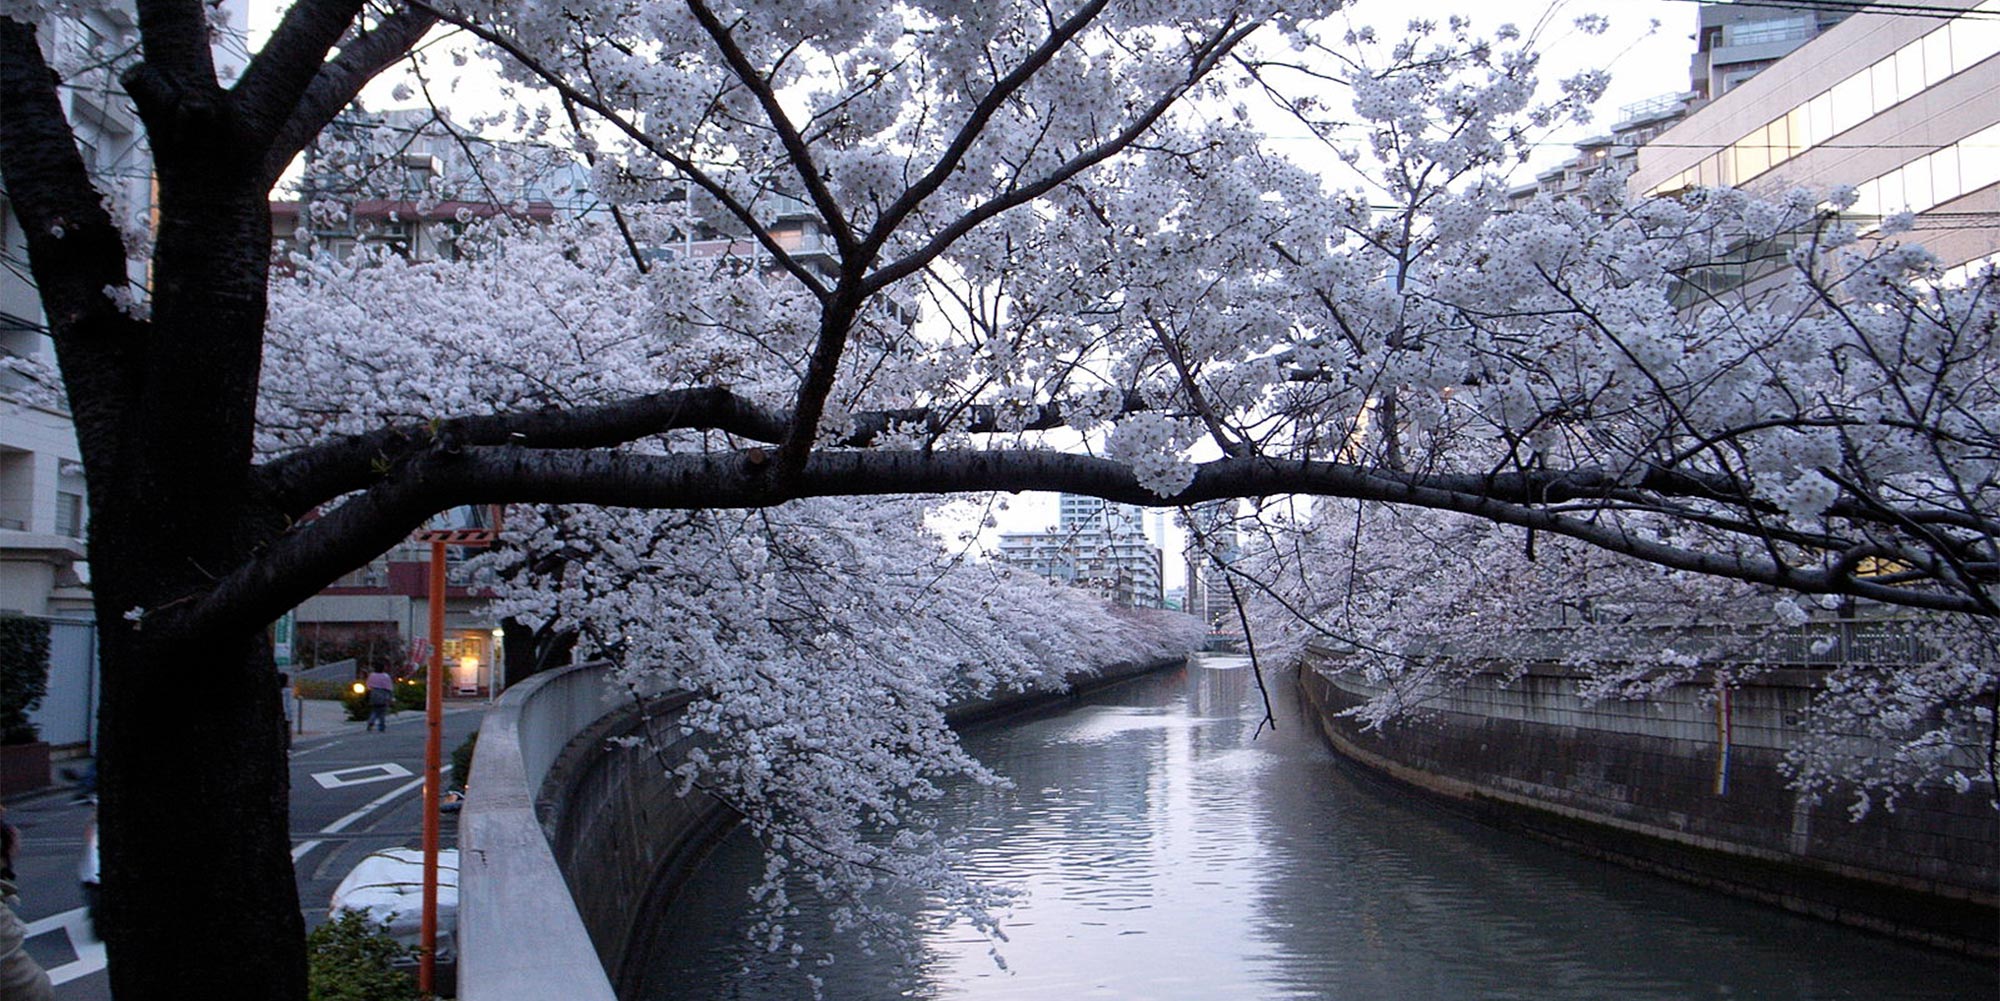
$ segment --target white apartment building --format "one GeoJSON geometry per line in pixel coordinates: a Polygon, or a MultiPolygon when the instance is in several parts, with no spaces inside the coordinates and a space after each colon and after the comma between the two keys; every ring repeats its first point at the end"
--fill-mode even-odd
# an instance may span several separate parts
{"type": "Polygon", "coordinates": [[[1059,524],[1037,532],[1004,533],[1000,538],[999,559],[1034,573],[1098,593],[1117,604],[1151,608],[1161,607],[1164,599],[1162,551],[1144,533],[1144,508],[1073,494],[1061,494],[1059,500],[1059,524]]]}
{"type": "Polygon", "coordinates": [[[1706,104],[1731,91],[1851,14],[1844,8],[1824,7],[1809,11],[1799,6],[1728,3],[1701,4],[1698,14],[1687,89],[1662,94],[1621,107],[1608,132],[1575,142],[1575,153],[1567,162],[1537,174],[1535,182],[1509,190],[1508,201],[1517,208],[1538,195],[1554,198],[1583,198],[1589,181],[1607,169],[1627,176],[1636,169],[1639,149],[1706,104]]]}
{"type": "MultiPolygon", "coordinates": [[[[1640,149],[1628,190],[1639,195],[1664,195],[1695,187],[1737,187],[1767,197],[1800,187],[1854,186],[1860,195],[1850,212],[1864,223],[1893,213],[1914,212],[1917,227],[1906,239],[1925,244],[1948,270],[1977,267],[2000,252],[2000,67],[2000,0],[1946,0],[1940,5],[1964,12],[1954,17],[1857,12],[1736,85],[1640,149]]],[[[1738,283],[1757,277],[1747,272],[1726,278],[1738,283]]]]}

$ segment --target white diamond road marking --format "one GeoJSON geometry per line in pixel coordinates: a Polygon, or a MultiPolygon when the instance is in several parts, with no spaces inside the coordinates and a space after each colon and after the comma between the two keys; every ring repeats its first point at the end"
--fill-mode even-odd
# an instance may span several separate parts
{"type": "Polygon", "coordinates": [[[107,965],[105,947],[90,931],[85,908],[78,908],[29,922],[25,928],[25,939],[60,930],[66,935],[76,959],[46,971],[53,985],[59,985],[104,969],[107,965]]]}
{"type": "Polygon", "coordinates": [[[394,762],[388,763],[360,766],[315,773],[311,777],[325,789],[329,790],[411,776],[412,772],[403,766],[394,762]]]}

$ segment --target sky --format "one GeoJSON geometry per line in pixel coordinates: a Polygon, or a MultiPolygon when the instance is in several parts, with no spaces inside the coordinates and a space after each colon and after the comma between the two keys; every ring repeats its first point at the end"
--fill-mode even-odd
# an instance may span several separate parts
{"type": "MultiPolygon", "coordinates": [[[[1356,26],[1372,25],[1382,37],[1396,37],[1408,21],[1421,18],[1443,22],[1455,13],[1471,18],[1475,34],[1488,34],[1506,22],[1540,38],[1544,86],[1580,71],[1593,68],[1608,70],[1612,81],[1590,124],[1560,129],[1538,145],[1529,163],[1518,169],[1512,180],[1519,185],[1567,159],[1573,142],[1607,131],[1625,106],[1654,97],[1687,91],[1698,3],[1685,0],[1357,0],[1342,16],[1356,26]],[[1608,17],[1610,29],[1601,36],[1588,36],[1572,27],[1574,20],[1589,13],[1608,17]]],[[[994,512],[1001,531],[1036,531],[1057,521],[1054,494],[1011,497],[1006,510],[994,512]]],[[[251,0],[249,29],[252,48],[260,44],[284,5],[276,0],[251,0]]],[[[404,105],[392,96],[400,75],[391,70],[364,92],[364,101],[377,110],[404,105]]],[[[1169,524],[1164,534],[1168,588],[1182,584],[1179,530],[1169,524]]],[[[482,104],[461,85],[457,96],[482,104]]],[[[1281,134],[1272,137],[1281,151],[1289,140],[1281,134]]]]}
{"type": "MultiPolygon", "coordinates": [[[[1372,25],[1381,36],[1393,37],[1412,19],[1444,21],[1455,13],[1472,18],[1475,34],[1488,34],[1500,24],[1512,23],[1526,32],[1543,23],[1542,76],[1545,84],[1587,69],[1605,69],[1613,78],[1589,125],[1567,127],[1547,137],[1513,179],[1518,185],[1567,160],[1576,141],[1607,132],[1611,124],[1621,119],[1620,108],[1655,97],[1688,91],[1698,3],[1669,0],[1358,0],[1344,15],[1356,25],[1372,25]],[[1609,30],[1601,36],[1587,36],[1571,27],[1576,17],[1599,13],[1612,21],[1609,30]]],[[[996,513],[1000,531],[1034,531],[1057,522],[1057,502],[1054,494],[1029,494],[1011,498],[1007,511],[996,513]]],[[[1168,519],[1164,540],[1167,588],[1185,584],[1181,533],[1168,519]]],[[[1286,137],[1278,135],[1276,145],[1282,150],[1286,137]]],[[[1301,148],[1319,148],[1300,138],[1301,148]]]]}

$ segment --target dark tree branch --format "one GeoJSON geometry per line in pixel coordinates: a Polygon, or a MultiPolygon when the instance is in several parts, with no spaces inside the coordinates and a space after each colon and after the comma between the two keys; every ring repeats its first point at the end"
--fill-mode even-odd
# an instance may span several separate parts
{"type": "Polygon", "coordinates": [[[141,34],[141,50],[145,63],[156,77],[183,91],[189,88],[218,90],[211,46],[208,5],[200,0],[138,0],[135,5],[141,34]]]}
{"type": "MultiPolygon", "coordinates": [[[[432,13],[412,7],[397,10],[366,31],[349,40],[332,59],[320,62],[326,51],[317,34],[307,38],[307,27],[301,26],[293,43],[302,53],[310,53],[311,77],[302,84],[288,75],[282,81],[265,77],[251,77],[276,54],[277,35],[267,44],[236,89],[251,115],[273,129],[264,167],[268,183],[274,183],[287,166],[356,95],[370,80],[408,53],[438,21],[432,13]]],[[[280,31],[289,26],[305,5],[293,7],[280,31]]],[[[360,6],[343,1],[330,7],[360,6]]]]}
{"type": "MultiPolygon", "coordinates": [[[[168,621],[147,628],[194,630],[268,621],[331,580],[390,547],[434,513],[456,505],[488,503],[580,503],[662,509],[762,508],[809,496],[864,496],[1036,490],[1075,492],[1148,507],[1191,506],[1212,500],[1289,494],[1360,499],[1465,513],[1491,521],[1575,538],[1608,551],[1669,568],[1805,592],[1852,595],[1914,607],[1990,616],[1991,603],[1935,577],[1928,588],[1889,586],[1852,575],[1852,554],[1819,571],[1747,555],[1695,550],[1638,536],[1616,522],[1554,511],[1542,505],[1636,487],[1608,473],[1584,470],[1555,473],[1529,471],[1498,476],[1404,474],[1348,464],[1231,457],[1201,465],[1188,488],[1164,498],[1142,485],[1128,467],[1108,459],[1047,451],[821,451],[792,477],[775,476],[769,456],[761,451],[659,455],[504,446],[463,448],[443,439],[397,463],[375,486],[279,539],[255,559],[172,610],[168,621]]],[[[1637,488],[1684,490],[1693,484],[1682,474],[1665,474],[1637,488]]],[[[1935,563],[1911,551],[1897,554],[1908,566],[1935,563]]]]}
{"type": "Polygon", "coordinates": [[[1034,182],[1010,188],[1006,192],[979,204],[933,234],[922,246],[871,273],[864,289],[871,294],[927,267],[973,228],[1011,209],[1029,203],[1125,149],[1152,128],[1185,93],[1208,74],[1239,43],[1261,25],[1253,24],[1220,31],[1195,50],[1186,78],[1162,92],[1125,127],[1101,143],[1079,153],[1034,182]]]}
{"type": "Polygon", "coordinates": [[[292,117],[308,87],[322,71],[327,56],[355,24],[366,4],[361,0],[300,0],[288,9],[260,52],[251,60],[233,90],[240,112],[253,134],[274,137],[292,117]]]}
{"type": "Polygon", "coordinates": [[[786,422],[725,388],[668,391],[604,405],[562,410],[456,418],[429,424],[402,426],[342,439],[288,454],[259,468],[258,483],[280,510],[295,518],[334,498],[381,481],[388,466],[441,441],[456,447],[512,445],[532,449],[575,449],[608,448],[672,430],[697,429],[721,431],[751,441],[774,444],[781,439],[786,422]]]}
{"type": "Polygon", "coordinates": [[[104,291],[128,284],[122,237],[94,187],[63,112],[55,73],[44,62],[33,27],[0,17],[0,174],[11,206],[25,233],[30,265],[56,347],[86,450],[94,450],[93,430],[116,426],[123,393],[147,325],[121,312],[104,291]]]}

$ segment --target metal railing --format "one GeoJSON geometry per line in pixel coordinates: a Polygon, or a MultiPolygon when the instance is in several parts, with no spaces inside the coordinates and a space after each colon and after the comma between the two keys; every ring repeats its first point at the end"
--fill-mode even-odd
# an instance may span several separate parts
{"type": "Polygon", "coordinates": [[[1463,634],[1414,635],[1399,650],[1404,655],[1421,658],[1450,658],[1543,663],[1629,662],[1671,655],[1710,665],[1753,665],[1769,667],[1833,668],[1848,665],[1918,665],[1936,661],[1948,653],[1931,622],[1919,619],[1849,619],[1807,623],[1799,626],[1746,623],[1691,625],[1598,625],[1532,626],[1463,634]]]}

